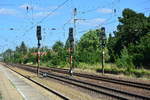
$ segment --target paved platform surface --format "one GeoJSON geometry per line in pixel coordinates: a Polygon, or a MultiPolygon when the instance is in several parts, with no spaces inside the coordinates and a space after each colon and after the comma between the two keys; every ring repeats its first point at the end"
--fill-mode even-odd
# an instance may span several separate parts
{"type": "Polygon", "coordinates": [[[2,100],[52,100],[47,96],[43,95],[39,90],[33,87],[31,86],[33,85],[31,85],[26,82],[21,78],[16,75],[9,69],[0,64],[0,92],[2,95],[2,100]]]}

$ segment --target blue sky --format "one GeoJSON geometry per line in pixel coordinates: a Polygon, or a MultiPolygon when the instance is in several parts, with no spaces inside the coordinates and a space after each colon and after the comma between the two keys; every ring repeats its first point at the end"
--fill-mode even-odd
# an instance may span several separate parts
{"type": "Polygon", "coordinates": [[[42,26],[42,36],[43,38],[41,42],[43,47],[44,46],[48,46],[50,48],[55,42],[59,40],[65,42],[68,36],[68,28],[73,26],[73,9],[77,7],[77,19],[81,19],[76,22],[77,29],[76,35],[76,39],[79,40],[82,35],[89,30],[92,29],[100,28],[102,26],[106,27],[106,30],[107,34],[112,33],[116,28],[117,24],[118,26],[118,22],[117,18],[122,15],[121,14],[122,10],[125,8],[130,8],[138,12],[143,12],[146,16],[150,15],[150,0],[69,0],[61,7],[54,12],[50,13],[66,0],[12,0],[1,0],[0,5],[0,52],[2,52],[7,49],[10,48],[14,50],[16,46],[20,44],[23,40],[25,42],[27,46],[32,47],[36,47],[37,45],[36,34],[35,32],[36,28],[35,26],[40,25],[42,26]],[[52,30],[50,29],[54,28],[57,30],[52,30]],[[14,28],[11,31],[10,28],[14,28]],[[113,11],[116,10],[116,12],[113,11]],[[28,11],[27,9],[28,6],[28,11]]]}

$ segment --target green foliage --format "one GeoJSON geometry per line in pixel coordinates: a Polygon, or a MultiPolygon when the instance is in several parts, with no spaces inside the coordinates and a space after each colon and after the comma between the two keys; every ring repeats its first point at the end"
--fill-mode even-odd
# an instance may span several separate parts
{"type": "Polygon", "coordinates": [[[27,53],[27,47],[24,42],[22,42],[19,49],[19,52],[23,54],[21,55],[26,55],[27,53]]]}
{"type": "Polygon", "coordinates": [[[115,55],[120,55],[121,51],[124,47],[125,45],[128,49],[129,44],[132,43],[135,45],[136,44],[141,40],[139,39],[150,31],[149,27],[148,29],[150,22],[149,24],[148,18],[144,16],[144,14],[134,12],[133,10],[129,9],[125,9],[123,12],[122,19],[120,16],[119,19],[120,24],[117,26],[117,30],[114,34],[115,36],[114,43],[112,45],[112,49],[115,51],[113,51],[115,55]]]}
{"type": "Polygon", "coordinates": [[[8,49],[3,53],[4,61],[9,62],[13,61],[12,60],[11,58],[13,55],[13,51],[10,49],[8,49]]]}
{"type": "Polygon", "coordinates": [[[24,63],[24,60],[26,59],[24,59],[27,54],[28,50],[27,52],[27,47],[23,41],[20,46],[17,46],[15,51],[10,50],[12,49],[8,49],[3,53],[4,61],[7,62],[11,62],[20,63],[24,63]]]}
{"type": "Polygon", "coordinates": [[[2,100],[2,94],[0,92],[0,100],[2,100]]]}
{"type": "Polygon", "coordinates": [[[128,49],[130,50],[130,54],[134,55],[133,56],[133,62],[139,69],[139,66],[143,65],[144,66],[149,66],[150,64],[149,60],[150,62],[150,34],[148,34],[144,36],[140,39],[140,42],[136,45],[130,45],[128,49]]]}
{"type": "MultiPolygon", "coordinates": [[[[141,38],[141,40],[139,46],[140,47],[142,48],[142,51],[141,51],[143,55],[144,59],[143,57],[142,63],[143,65],[150,66],[150,33],[141,38]]],[[[139,51],[139,53],[140,53],[140,52],[139,51]]]]}
{"type": "Polygon", "coordinates": [[[64,66],[63,65],[67,63],[65,63],[66,61],[66,55],[67,53],[64,47],[64,45],[61,41],[57,41],[53,46],[51,51],[48,51],[47,55],[44,57],[42,58],[47,58],[43,61],[48,61],[48,65],[56,66],[60,65],[64,66]]]}
{"type": "Polygon", "coordinates": [[[115,62],[115,57],[114,50],[115,48],[114,47],[116,40],[115,39],[117,38],[113,37],[112,36],[110,33],[109,36],[107,46],[108,54],[110,58],[109,57],[109,62],[115,62]]]}
{"type": "Polygon", "coordinates": [[[32,53],[28,53],[26,58],[24,60],[25,65],[27,63],[35,64],[37,60],[37,56],[33,55],[32,53]]]}
{"type": "Polygon", "coordinates": [[[130,71],[137,77],[145,77],[150,78],[150,71],[149,70],[139,69],[141,70],[134,69],[130,71]]]}
{"type": "Polygon", "coordinates": [[[110,34],[108,41],[107,47],[109,52],[108,52],[110,56],[110,60],[111,62],[115,62],[115,59],[117,59],[117,65],[122,66],[127,66],[126,62],[128,62],[129,65],[133,65],[132,64],[138,68],[139,68],[144,65],[150,65],[149,58],[150,58],[149,54],[150,56],[149,42],[149,38],[148,34],[150,34],[150,18],[145,16],[141,13],[137,13],[134,11],[130,9],[124,9],[124,11],[122,13],[122,17],[119,17],[119,21],[120,23],[117,27],[117,31],[114,32],[114,36],[113,38],[110,34]],[[126,55],[126,56],[130,55],[132,55],[132,57],[125,57],[125,54],[123,54],[124,50],[124,48],[125,46],[128,52],[128,55],[126,55]],[[125,63],[123,59],[125,59],[126,59],[126,61],[125,63]],[[128,61],[127,59],[128,58],[128,61]]]}
{"type": "Polygon", "coordinates": [[[53,46],[53,48],[52,46],[53,51],[57,52],[61,51],[64,47],[63,42],[59,41],[57,41],[53,46]]]}
{"type": "Polygon", "coordinates": [[[78,44],[78,49],[79,61],[81,62],[92,63],[96,63],[100,61],[99,59],[100,57],[100,53],[101,51],[99,47],[100,44],[99,39],[99,31],[93,30],[94,31],[90,31],[84,34],[81,38],[78,44]]]}
{"type": "Polygon", "coordinates": [[[127,48],[124,48],[121,53],[121,56],[116,59],[116,63],[118,67],[123,67],[128,69],[126,70],[130,72],[132,68],[133,70],[134,66],[132,59],[133,59],[131,55],[129,55],[127,48]]]}

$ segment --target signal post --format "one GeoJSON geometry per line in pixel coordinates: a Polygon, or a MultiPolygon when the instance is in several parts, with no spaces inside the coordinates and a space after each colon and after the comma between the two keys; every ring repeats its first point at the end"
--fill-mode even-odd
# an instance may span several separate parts
{"type": "Polygon", "coordinates": [[[101,44],[102,54],[101,58],[102,60],[102,74],[104,74],[104,65],[105,61],[104,58],[105,52],[104,51],[106,43],[106,36],[105,31],[105,27],[103,27],[101,28],[100,37],[101,42],[100,46],[101,44]]]}
{"type": "Polygon", "coordinates": [[[39,71],[40,63],[40,47],[41,43],[40,45],[40,40],[42,40],[41,31],[41,26],[37,26],[36,34],[38,42],[37,46],[38,45],[37,59],[37,64],[38,62],[37,69],[37,77],[39,75],[39,71]]]}
{"type": "Polygon", "coordinates": [[[74,48],[75,48],[74,45],[75,47],[74,42],[73,29],[71,26],[69,29],[69,37],[68,38],[70,46],[69,47],[69,56],[70,62],[69,60],[70,66],[69,72],[72,77],[73,71],[73,66],[74,68],[73,62],[74,64],[73,60],[74,48]]]}

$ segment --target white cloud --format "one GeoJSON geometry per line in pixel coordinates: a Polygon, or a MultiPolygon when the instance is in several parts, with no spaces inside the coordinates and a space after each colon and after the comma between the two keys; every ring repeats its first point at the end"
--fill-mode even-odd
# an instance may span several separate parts
{"type": "Polygon", "coordinates": [[[11,15],[13,15],[17,13],[18,12],[14,9],[2,8],[0,8],[0,14],[11,15]]]}
{"type": "Polygon", "coordinates": [[[43,12],[38,12],[34,14],[33,13],[33,17],[42,17],[46,16],[50,14],[52,16],[57,14],[55,13],[52,14],[49,12],[45,12],[41,11],[43,12]]]}
{"type": "Polygon", "coordinates": [[[101,23],[105,22],[106,19],[102,18],[97,18],[90,20],[93,21],[95,23],[101,23]]]}
{"type": "Polygon", "coordinates": [[[113,13],[113,10],[109,8],[101,8],[97,10],[97,12],[104,13],[113,13]]]}
{"type": "Polygon", "coordinates": [[[39,12],[37,13],[36,13],[32,16],[36,17],[40,17],[48,15],[50,12],[39,12]]]}
{"type": "Polygon", "coordinates": [[[96,26],[105,22],[107,20],[103,18],[95,18],[93,19],[83,21],[85,20],[83,20],[79,21],[79,24],[89,26],[96,26]]]}

